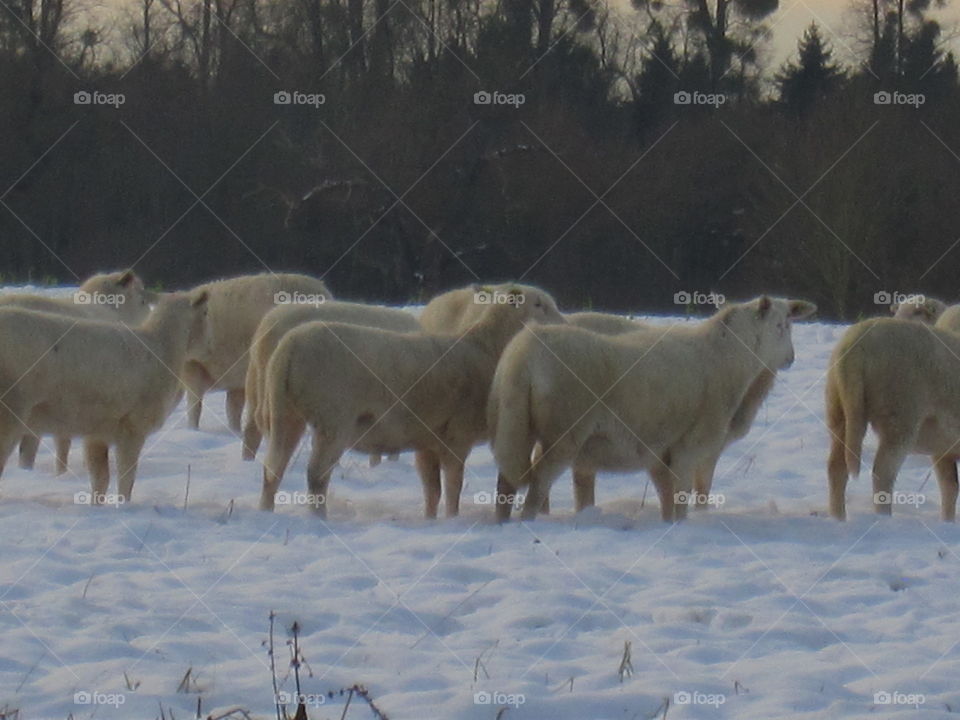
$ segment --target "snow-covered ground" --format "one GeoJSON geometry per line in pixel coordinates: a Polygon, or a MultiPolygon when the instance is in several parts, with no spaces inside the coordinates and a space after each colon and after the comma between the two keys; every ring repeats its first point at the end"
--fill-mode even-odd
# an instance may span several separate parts
{"type": "MultiPolygon", "coordinates": [[[[292,692],[285,628],[298,621],[303,652],[302,691],[311,695],[310,719],[341,718],[344,698],[320,699],[325,692],[360,683],[390,719],[625,720],[659,717],[680,718],[805,718],[944,717],[960,709],[960,579],[960,529],[938,522],[939,499],[925,458],[910,458],[896,489],[926,494],[925,504],[896,508],[892,519],[872,515],[868,472],[849,486],[849,521],[842,524],[825,517],[827,433],[823,424],[823,378],[829,354],[843,327],[810,323],[795,327],[796,364],[781,374],[751,433],[721,459],[715,486],[724,503],[677,526],[664,525],[646,476],[602,476],[598,483],[598,508],[573,516],[570,482],[558,481],[553,494],[553,514],[530,524],[495,525],[491,507],[473,502],[475,493],[493,490],[495,470],[488,448],[478,447],[470,458],[461,518],[426,522],[411,454],[371,470],[364,455],[348,455],[334,478],[326,523],[291,504],[273,514],[259,513],[260,466],[240,460],[240,446],[223,422],[223,395],[208,395],[201,432],[188,431],[182,405],[147,445],[131,505],[117,509],[74,504],[74,494],[89,488],[77,447],[67,477],[55,478],[49,441],[32,473],[9,466],[0,485],[0,709],[20,708],[20,719],[115,718],[193,717],[200,695],[204,717],[240,706],[257,718],[275,718],[267,649],[269,613],[277,611],[277,654],[282,692],[292,692]],[[619,676],[625,643],[630,643],[632,672],[619,676]],[[177,692],[189,668],[188,693],[177,692]]],[[[303,491],[306,452],[300,451],[282,489],[303,491]]],[[[356,698],[345,717],[373,717],[356,698]]]]}

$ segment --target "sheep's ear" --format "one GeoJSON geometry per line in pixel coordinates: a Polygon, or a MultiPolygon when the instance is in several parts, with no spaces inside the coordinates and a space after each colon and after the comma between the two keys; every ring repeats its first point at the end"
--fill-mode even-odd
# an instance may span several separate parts
{"type": "Polygon", "coordinates": [[[759,298],[758,303],[758,312],[760,317],[762,318],[766,316],[770,310],[772,306],[772,301],[770,297],[766,295],[764,295],[759,298]]]}
{"type": "Polygon", "coordinates": [[[797,320],[807,318],[816,312],[817,306],[813,303],[801,300],[790,300],[788,304],[788,317],[797,320]]]}
{"type": "Polygon", "coordinates": [[[208,300],[209,294],[207,290],[203,290],[192,300],[191,305],[193,307],[198,307],[206,304],[208,300]]]}
{"type": "Polygon", "coordinates": [[[117,283],[120,287],[128,287],[132,285],[138,277],[132,269],[127,269],[121,273],[117,283]]]}

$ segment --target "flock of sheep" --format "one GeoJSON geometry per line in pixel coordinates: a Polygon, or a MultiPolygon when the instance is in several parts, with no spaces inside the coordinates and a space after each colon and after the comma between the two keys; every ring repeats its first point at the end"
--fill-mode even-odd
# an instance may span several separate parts
{"type": "MultiPolygon", "coordinates": [[[[466,458],[475,445],[489,440],[499,469],[495,500],[497,519],[506,521],[524,490],[523,518],[549,511],[549,487],[568,468],[572,469],[576,510],[595,504],[595,476],[600,471],[648,470],[657,489],[664,521],[683,519],[688,507],[708,504],[715,466],[724,448],[746,434],[780,371],[795,360],[790,326],[817,310],[810,302],[767,297],[725,306],[703,322],[655,326],[601,313],[561,314],[551,296],[541,289],[512,283],[461,288],[435,297],[417,318],[402,310],[334,300],[321,280],[300,274],[260,274],[207,283],[187,292],[153,293],[132,270],[91,277],[71,299],[8,293],[0,299],[0,472],[18,442],[21,467],[32,468],[41,435],[55,436],[58,473],[66,471],[71,438],[83,438],[94,503],[104,503],[109,485],[108,447],[115,446],[118,497],[129,502],[143,446],[186,394],[190,427],[198,428],[205,392],[225,389],[229,427],[242,436],[243,459],[254,460],[263,438],[267,437],[260,508],[270,510],[292,455],[308,428],[313,440],[307,471],[307,503],[324,518],[331,471],[348,448],[368,453],[373,466],[383,455],[415,450],[427,518],[436,518],[442,494],[447,516],[458,514],[466,458]]],[[[873,476],[875,510],[889,514],[893,482],[908,452],[930,455],[941,487],[941,518],[953,521],[958,491],[956,463],[960,448],[960,307],[927,300],[897,307],[893,318],[870,319],[852,326],[834,350],[827,381],[827,422],[833,439],[828,466],[831,515],[844,519],[846,479],[859,470],[862,441],[869,424],[880,437],[873,476]]]]}

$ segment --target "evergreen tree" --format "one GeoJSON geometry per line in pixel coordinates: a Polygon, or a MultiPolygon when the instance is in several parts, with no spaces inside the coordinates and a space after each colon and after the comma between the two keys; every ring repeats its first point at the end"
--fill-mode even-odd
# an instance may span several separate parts
{"type": "Polygon", "coordinates": [[[798,44],[798,60],[785,63],[775,78],[779,87],[779,100],[793,115],[804,116],[813,105],[834,91],[843,79],[843,73],[832,60],[832,50],[823,39],[816,23],[812,23],[805,32],[798,44]]]}

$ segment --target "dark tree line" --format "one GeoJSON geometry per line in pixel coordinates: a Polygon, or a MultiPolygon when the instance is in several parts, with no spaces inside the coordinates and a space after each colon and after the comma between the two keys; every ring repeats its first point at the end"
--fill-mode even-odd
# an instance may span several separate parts
{"type": "Polygon", "coordinates": [[[839,64],[823,31],[813,25],[800,40],[797,55],[777,70],[762,66],[763,32],[778,0],[637,0],[618,12],[593,0],[143,0],[111,29],[96,26],[77,0],[13,0],[0,19],[0,232],[4,280],[70,280],[99,269],[134,264],[146,279],[171,288],[218,276],[266,269],[299,269],[323,276],[340,296],[403,302],[477,279],[521,279],[548,287],[568,307],[668,309],[679,290],[718,291],[732,297],[771,291],[801,294],[819,303],[825,315],[848,317],[876,312],[872,296],[879,290],[926,293],[960,301],[953,271],[960,256],[960,103],[956,64],[925,0],[866,0],[859,63],[839,64]]]}

